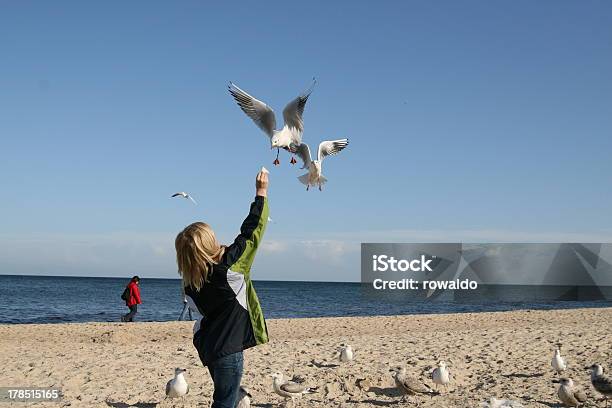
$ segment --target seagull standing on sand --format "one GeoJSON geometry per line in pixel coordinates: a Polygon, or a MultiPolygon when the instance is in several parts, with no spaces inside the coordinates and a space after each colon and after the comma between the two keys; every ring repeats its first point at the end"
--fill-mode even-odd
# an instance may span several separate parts
{"type": "Polygon", "coordinates": [[[250,400],[252,397],[248,389],[242,386],[240,386],[237,402],[235,408],[250,408],[250,400]]]}
{"type": "Polygon", "coordinates": [[[166,397],[171,398],[176,398],[185,396],[189,391],[189,386],[184,377],[185,369],[176,368],[174,378],[167,382],[165,391],[166,397]]]}
{"type": "MultiPolygon", "coordinates": [[[[392,373],[392,377],[394,378],[397,389],[403,394],[402,401],[408,396],[414,396],[419,394],[438,395],[438,393],[433,390],[427,385],[417,379],[406,374],[406,369],[402,367],[398,367],[390,370],[392,373]]],[[[418,400],[417,403],[418,406],[418,400]]]]}
{"type": "MultiPolygon", "coordinates": [[[[317,81],[313,77],[313,83],[309,89],[287,104],[283,111],[284,125],[281,130],[276,130],[276,120],[274,112],[267,104],[255,98],[244,91],[231,82],[228,87],[230,93],[244,113],[251,118],[260,129],[270,138],[271,148],[277,148],[277,156],[273,163],[276,165],[280,164],[278,157],[279,149],[282,148],[294,154],[296,149],[302,142],[302,136],[304,129],[304,125],[302,117],[306,103],[317,81]]],[[[296,160],[292,155],[291,164],[295,164],[296,160]]]]}
{"type": "Polygon", "coordinates": [[[322,174],[322,162],[325,157],[338,154],[342,150],[347,147],[349,143],[348,139],[338,139],[340,140],[324,141],[318,145],[317,160],[312,160],[309,146],[305,143],[303,143],[298,147],[297,152],[298,156],[303,160],[304,164],[302,168],[308,168],[308,173],[297,178],[306,186],[306,190],[309,190],[310,186],[318,185],[319,190],[322,190],[322,186],[327,180],[322,174]]]}
{"type": "Polygon", "coordinates": [[[586,402],[587,398],[586,394],[582,391],[575,388],[573,381],[569,378],[562,378],[558,381],[560,382],[560,386],[557,393],[559,399],[565,406],[570,407],[578,407],[582,403],[586,402]]]}
{"type": "Polygon", "coordinates": [[[436,386],[436,390],[438,385],[442,385],[446,388],[450,381],[450,373],[444,361],[439,361],[438,367],[433,370],[432,375],[432,380],[436,386]]]}
{"type": "Polygon", "coordinates": [[[604,370],[602,366],[598,364],[594,364],[590,367],[591,371],[591,382],[596,391],[603,395],[606,401],[606,407],[608,407],[608,399],[612,397],[612,378],[604,376],[604,370]]]}
{"type": "Polygon", "coordinates": [[[300,397],[305,394],[310,394],[316,392],[316,388],[311,388],[294,382],[286,381],[282,373],[277,372],[271,375],[273,379],[273,388],[274,392],[287,400],[291,399],[292,402],[296,397],[300,397]]]}
{"type": "Polygon", "coordinates": [[[188,193],[184,192],[177,192],[171,196],[171,198],[180,197],[178,196],[185,198],[183,199],[188,199],[192,201],[196,206],[197,204],[197,203],[188,193]]]}
{"type": "Polygon", "coordinates": [[[348,362],[352,361],[354,357],[354,353],[352,348],[350,345],[346,345],[342,344],[340,347],[339,352],[340,350],[339,358],[340,362],[348,362]]]}
{"type": "Polygon", "coordinates": [[[556,349],[554,353],[554,355],[551,361],[551,364],[556,373],[558,374],[567,369],[565,360],[561,357],[560,353],[560,349],[556,349]]]}
{"type": "Polygon", "coordinates": [[[481,403],[481,407],[486,408],[524,408],[523,405],[516,401],[504,399],[498,399],[494,397],[491,397],[490,401],[488,404],[487,402],[481,403]]]}

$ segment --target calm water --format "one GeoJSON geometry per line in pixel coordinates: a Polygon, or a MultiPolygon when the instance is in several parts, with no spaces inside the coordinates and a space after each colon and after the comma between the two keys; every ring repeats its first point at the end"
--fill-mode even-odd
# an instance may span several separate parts
{"type": "MultiPolygon", "coordinates": [[[[479,296],[479,300],[402,300],[385,302],[363,294],[359,283],[286,282],[270,281],[256,281],[255,286],[267,318],[281,318],[384,315],[492,311],[523,309],[551,309],[585,307],[612,307],[612,302],[608,300],[570,300],[553,300],[556,296],[543,296],[541,288],[515,287],[502,287],[504,296],[500,302],[500,287],[488,292],[491,296],[479,296]],[[541,300],[537,302],[531,301],[537,296],[541,300]]],[[[119,297],[129,279],[116,278],[49,277],[0,275],[0,323],[42,323],[65,322],[117,321],[127,309],[119,297]]],[[[163,321],[176,320],[182,309],[182,300],[180,296],[180,281],[176,279],[142,279],[141,284],[142,304],[139,308],[138,321],[163,321]]],[[[585,298],[577,295],[576,299],[585,298]]]]}

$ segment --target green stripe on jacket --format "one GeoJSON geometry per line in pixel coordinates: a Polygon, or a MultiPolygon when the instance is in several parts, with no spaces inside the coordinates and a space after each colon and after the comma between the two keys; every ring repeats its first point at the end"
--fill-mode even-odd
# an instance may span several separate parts
{"type": "Polygon", "coordinates": [[[269,214],[268,199],[264,197],[264,206],[257,226],[253,232],[251,238],[246,241],[246,248],[240,257],[230,268],[232,271],[244,274],[247,287],[246,291],[248,310],[254,334],[257,344],[263,344],[268,342],[268,338],[267,327],[261,307],[250,277],[250,270],[267,224],[269,214]]]}

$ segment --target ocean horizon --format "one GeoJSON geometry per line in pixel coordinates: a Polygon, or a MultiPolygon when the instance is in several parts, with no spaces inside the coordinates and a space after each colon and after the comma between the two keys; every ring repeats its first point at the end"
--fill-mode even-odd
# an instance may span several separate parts
{"type": "MultiPolygon", "coordinates": [[[[459,298],[441,297],[437,299],[424,299],[395,296],[386,300],[371,296],[360,282],[320,282],[255,280],[254,284],[266,318],[349,317],[353,316],[400,315],[479,312],[521,310],[527,309],[544,310],[598,307],[612,307],[610,297],[593,297],[590,288],[576,287],[533,287],[520,285],[484,285],[478,296],[459,298]]],[[[0,275],[0,324],[88,322],[107,322],[118,321],[127,310],[120,296],[130,278],[23,275],[0,275]]],[[[141,285],[142,300],[136,320],[149,322],[177,320],[183,308],[179,278],[142,278],[141,285]]],[[[612,288],[603,288],[607,294],[612,288]]]]}

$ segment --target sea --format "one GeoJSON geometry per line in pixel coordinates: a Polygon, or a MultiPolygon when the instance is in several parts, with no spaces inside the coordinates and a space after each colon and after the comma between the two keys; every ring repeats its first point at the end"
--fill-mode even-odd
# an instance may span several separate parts
{"type": "MultiPolygon", "coordinates": [[[[566,293],[562,298],[555,295],[545,296],[546,290],[540,287],[510,286],[497,286],[488,289],[489,296],[477,296],[465,299],[449,299],[443,296],[435,299],[396,298],[387,300],[379,295],[374,297],[364,291],[361,283],[303,282],[287,281],[253,281],[266,318],[291,318],[427,314],[501,311],[535,309],[541,310],[600,307],[612,307],[611,297],[592,297],[581,295],[583,291],[564,288],[557,288],[549,293],[566,293]]],[[[119,321],[121,315],[128,311],[120,296],[130,278],[0,275],[0,323],[9,324],[82,322],[108,322],[119,321]]],[[[183,308],[179,279],[163,279],[143,278],[140,283],[142,300],[136,320],[141,321],[170,321],[177,320],[183,308]]]]}

